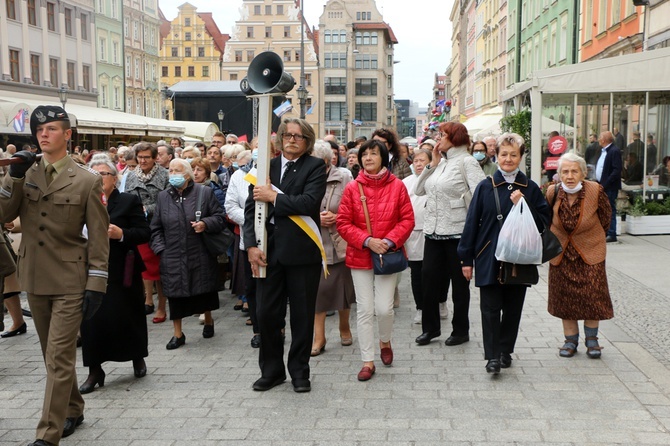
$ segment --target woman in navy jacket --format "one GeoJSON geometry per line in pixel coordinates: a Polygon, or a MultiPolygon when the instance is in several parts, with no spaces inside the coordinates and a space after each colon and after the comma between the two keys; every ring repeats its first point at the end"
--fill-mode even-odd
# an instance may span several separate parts
{"type": "Polygon", "coordinates": [[[497,155],[499,168],[492,177],[488,177],[478,185],[469,208],[464,229],[458,248],[458,254],[461,260],[463,273],[467,280],[472,279],[474,265],[477,270],[475,285],[480,288],[480,308],[482,316],[482,327],[487,373],[498,374],[501,368],[510,368],[524,302],[527,286],[523,285],[501,285],[497,278],[501,263],[495,259],[495,253],[500,227],[497,217],[497,210],[494,193],[498,192],[502,216],[506,217],[514,205],[523,197],[529,205],[539,231],[543,230],[543,222],[548,225],[550,218],[549,207],[538,186],[527,178],[518,168],[524,152],[523,138],[513,133],[507,133],[499,137],[497,155]]]}

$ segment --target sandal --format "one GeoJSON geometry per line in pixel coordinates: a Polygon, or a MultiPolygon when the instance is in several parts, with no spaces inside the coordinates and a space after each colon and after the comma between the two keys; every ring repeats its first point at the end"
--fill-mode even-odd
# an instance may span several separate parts
{"type": "Polygon", "coordinates": [[[567,358],[572,357],[576,354],[578,344],[572,340],[566,339],[564,342],[564,346],[559,349],[559,356],[567,358]]]}
{"type": "Polygon", "coordinates": [[[599,359],[601,356],[601,351],[603,347],[599,346],[598,341],[598,336],[592,337],[586,337],[587,356],[592,359],[599,359]]]}

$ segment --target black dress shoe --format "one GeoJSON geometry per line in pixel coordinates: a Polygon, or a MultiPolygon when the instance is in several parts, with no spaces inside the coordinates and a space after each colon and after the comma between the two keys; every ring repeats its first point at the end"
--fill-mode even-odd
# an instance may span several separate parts
{"type": "Polygon", "coordinates": [[[212,338],[214,335],[214,325],[208,325],[206,324],[203,326],[203,330],[202,334],[203,338],[212,338]]]}
{"type": "Polygon", "coordinates": [[[0,334],[0,337],[5,338],[13,337],[20,334],[25,334],[27,330],[27,326],[25,322],[23,324],[16,329],[7,331],[0,334]]]}
{"type": "Polygon", "coordinates": [[[79,388],[80,394],[87,394],[93,392],[95,388],[96,384],[100,387],[104,387],[105,375],[104,369],[100,368],[90,370],[89,374],[86,380],[79,388]]]}
{"type": "Polygon", "coordinates": [[[500,364],[501,368],[507,368],[511,367],[512,362],[512,358],[510,354],[508,353],[501,353],[500,360],[500,364]]]}
{"type": "Polygon", "coordinates": [[[310,379],[293,379],[292,382],[293,387],[295,392],[297,393],[301,393],[310,392],[311,390],[311,384],[309,380],[310,379]]]}
{"type": "Polygon", "coordinates": [[[285,382],[286,378],[285,376],[281,376],[274,378],[268,378],[262,377],[257,380],[253,385],[253,390],[258,391],[266,391],[272,389],[272,388],[285,382]]]}
{"type": "Polygon", "coordinates": [[[148,315],[153,313],[155,309],[155,306],[153,305],[148,305],[146,304],[144,305],[145,309],[145,315],[148,315]]]}
{"type": "Polygon", "coordinates": [[[607,236],[606,239],[606,243],[617,242],[617,237],[615,236],[607,236]]]}
{"type": "Polygon", "coordinates": [[[500,361],[497,359],[492,359],[488,361],[486,365],[486,369],[487,373],[493,374],[495,375],[499,374],[501,367],[500,361]]]}
{"type": "Polygon", "coordinates": [[[61,436],[63,438],[67,437],[73,434],[78,426],[82,424],[84,420],[83,414],[78,417],[69,417],[65,420],[63,432],[61,436]]]}
{"type": "Polygon", "coordinates": [[[252,348],[260,348],[261,343],[260,334],[255,334],[252,338],[250,343],[252,348]]]}
{"type": "Polygon", "coordinates": [[[41,439],[38,439],[28,445],[29,446],[56,446],[53,444],[41,439]]]}
{"type": "Polygon", "coordinates": [[[166,346],[166,349],[171,350],[176,349],[185,344],[185,334],[182,333],[182,335],[179,339],[175,336],[173,336],[166,346]]]}
{"type": "Polygon", "coordinates": [[[76,343],[76,347],[79,348],[82,346],[82,340],[81,336],[77,336],[76,343]]]}
{"type": "Polygon", "coordinates": [[[462,344],[469,341],[469,337],[468,335],[462,336],[454,336],[452,335],[447,338],[445,342],[445,345],[450,346],[454,346],[462,344]]]}
{"type": "Polygon", "coordinates": [[[415,342],[419,345],[426,345],[430,343],[432,339],[436,338],[442,335],[440,330],[433,332],[425,332],[418,336],[415,340],[415,342]]]}
{"type": "Polygon", "coordinates": [[[145,376],[146,376],[147,370],[145,360],[143,358],[134,360],[133,361],[134,376],[137,378],[141,378],[145,376]]]}

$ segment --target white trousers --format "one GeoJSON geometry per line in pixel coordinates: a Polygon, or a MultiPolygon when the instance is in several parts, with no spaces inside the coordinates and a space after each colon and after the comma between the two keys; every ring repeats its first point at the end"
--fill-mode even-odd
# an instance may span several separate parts
{"type": "Polygon", "coordinates": [[[374,275],[373,270],[352,269],[351,272],[356,293],[357,313],[357,328],[359,345],[363,362],[370,362],[374,360],[375,351],[374,318],[376,313],[380,340],[385,343],[390,341],[393,329],[394,311],[393,307],[394,293],[397,281],[397,274],[387,275],[374,275]]]}

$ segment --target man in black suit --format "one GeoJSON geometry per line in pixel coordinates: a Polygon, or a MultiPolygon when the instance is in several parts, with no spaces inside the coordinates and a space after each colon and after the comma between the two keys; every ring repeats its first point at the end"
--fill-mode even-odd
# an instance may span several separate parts
{"type": "Polygon", "coordinates": [[[614,127],[613,129],[614,145],[621,151],[622,151],[626,148],[625,140],[624,136],[620,133],[618,128],[614,127]]]}
{"type": "Polygon", "coordinates": [[[600,134],[599,142],[602,149],[601,154],[596,166],[596,178],[603,187],[609,199],[612,210],[610,227],[607,233],[606,242],[617,242],[616,229],[616,201],[618,192],[621,188],[621,174],[622,168],[621,153],[617,146],[614,145],[614,137],[611,132],[606,131],[600,134]]]}
{"type": "Polygon", "coordinates": [[[295,392],[306,392],[311,391],[309,361],[313,335],[315,305],[322,265],[321,253],[315,242],[289,217],[300,215],[310,217],[318,227],[320,207],[326,188],[326,166],[321,159],[310,156],[315,140],[315,134],[312,128],[304,119],[286,119],[280,125],[276,135],[276,144],[282,148],[282,155],[270,161],[270,184],[251,188],[245,207],[244,240],[253,274],[257,278],[259,266],[266,267],[266,278],[257,280],[257,314],[261,338],[259,361],[262,376],[253,385],[253,390],[264,391],[285,382],[286,374],[283,359],[284,343],[281,331],[285,324],[287,299],[290,303],[291,346],[288,357],[288,368],[295,392]],[[268,218],[266,222],[267,235],[267,258],[257,246],[254,228],[255,200],[269,203],[268,218]],[[272,186],[277,187],[281,192],[274,190],[272,186]]]}

